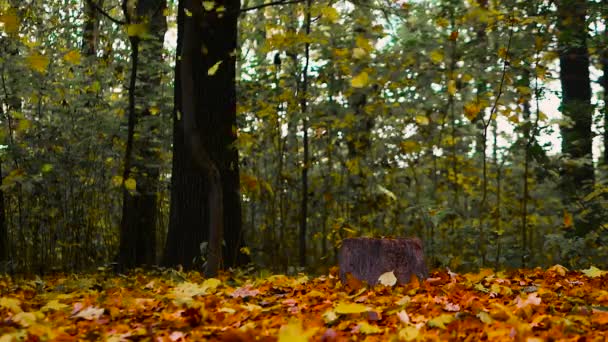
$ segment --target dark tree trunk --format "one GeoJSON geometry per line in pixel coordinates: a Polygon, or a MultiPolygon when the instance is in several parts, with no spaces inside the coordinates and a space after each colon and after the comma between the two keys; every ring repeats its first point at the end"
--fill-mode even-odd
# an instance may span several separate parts
{"type": "Polygon", "coordinates": [[[195,267],[201,255],[201,243],[208,241],[208,275],[213,273],[213,268],[221,266],[212,264],[218,262],[216,252],[223,236],[225,243],[223,258],[225,267],[234,266],[243,261],[239,250],[242,241],[241,226],[241,208],[239,182],[238,151],[233,146],[236,135],[235,56],[239,0],[224,0],[215,2],[215,7],[209,11],[202,8],[201,3],[190,0],[181,0],[178,6],[178,59],[176,66],[173,160],[170,222],[165,253],[165,264],[171,266],[180,264],[187,268],[195,267]],[[223,6],[225,11],[215,11],[218,6],[223,6]],[[218,62],[217,71],[209,72],[218,62]],[[185,16],[185,9],[193,16],[185,16]]]}
{"type": "MultiPolygon", "coordinates": [[[[9,258],[8,249],[9,248],[8,229],[6,220],[6,216],[4,200],[4,191],[0,188],[0,273],[5,272],[4,265],[8,262],[9,258]]],[[[3,177],[2,172],[2,162],[0,159],[0,184],[2,184],[3,177]]],[[[2,114],[2,109],[0,104],[0,114],[2,114]]]]}
{"type": "MultiPolygon", "coordinates": [[[[92,0],[85,0],[83,5],[84,19],[83,37],[82,46],[82,50],[85,56],[96,56],[97,50],[99,39],[99,19],[100,15],[99,12],[91,2],[92,0]]],[[[104,0],[97,0],[96,6],[103,7],[104,0]]]]}
{"type": "Polygon", "coordinates": [[[132,65],[131,78],[129,89],[129,119],[123,183],[134,179],[136,183],[135,189],[123,189],[123,209],[121,225],[121,238],[119,250],[118,261],[121,268],[130,268],[141,265],[151,265],[156,263],[157,192],[159,188],[160,160],[158,153],[159,116],[154,114],[157,99],[161,97],[160,90],[163,58],[162,51],[167,24],[164,12],[166,1],[144,0],[139,2],[137,8],[123,8],[128,23],[149,22],[148,30],[146,37],[130,36],[132,65]]]}
{"type": "MultiPolygon", "coordinates": [[[[604,34],[604,49],[601,56],[601,63],[603,71],[602,81],[603,93],[604,107],[602,108],[603,112],[604,128],[603,134],[604,142],[603,141],[604,147],[603,164],[608,166],[608,29],[605,29],[604,34]]],[[[608,13],[607,16],[604,20],[604,25],[608,25],[608,13]]]]}
{"type": "Polygon", "coordinates": [[[560,78],[562,89],[562,112],[565,118],[571,120],[572,125],[561,125],[562,145],[562,152],[569,158],[580,161],[584,160],[584,163],[564,163],[563,187],[565,198],[572,199],[577,198],[578,190],[592,186],[594,181],[594,171],[592,161],[592,136],[591,131],[592,117],[591,92],[589,70],[589,57],[586,40],[587,32],[585,16],[587,5],[586,0],[566,0],[558,2],[558,18],[560,57],[560,78]]]}

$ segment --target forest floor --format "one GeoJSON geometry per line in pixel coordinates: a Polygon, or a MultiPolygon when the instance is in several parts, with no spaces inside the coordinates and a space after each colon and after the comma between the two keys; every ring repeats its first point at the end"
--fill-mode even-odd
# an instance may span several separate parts
{"type": "Polygon", "coordinates": [[[225,274],[217,278],[205,279],[198,273],[184,273],[173,270],[141,272],[116,275],[104,271],[87,275],[57,275],[29,280],[0,277],[0,342],[17,341],[98,341],[195,341],[208,340],[231,341],[343,341],[354,340],[387,341],[464,341],[538,341],[547,340],[598,341],[608,341],[608,272],[593,268],[581,271],[570,271],[559,265],[548,269],[518,270],[502,273],[484,269],[478,273],[458,274],[447,271],[434,271],[426,281],[415,280],[406,286],[391,284],[390,278],[374,288],[365,287],[351,277],[344,285],[336,278],[335,269],[329,275],[313,278],[303,275],[292,277],[277,275],[261,277],[225,274]]]}

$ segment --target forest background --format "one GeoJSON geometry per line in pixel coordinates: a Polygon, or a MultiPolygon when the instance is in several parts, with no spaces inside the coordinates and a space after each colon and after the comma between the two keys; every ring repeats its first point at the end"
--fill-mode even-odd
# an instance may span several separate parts
{"type": "Polygon", "coordinates": [[[124,268],[156,264],[200,267],[214,254],[214,218],[223,221],[223,267],[252,264],[278,272],[323,271],[335,263],[342,238],[353,236],[417,236],[423,239],[428,265],[461,269],[546,266],[558,263],[571,267],[608,266],[607,193],[608,123],[608,7],[601,1],[499,1],[477,0],[400,1],[380,0],[337,1],[202,1],[200,11],[190,10],[191,1],[128,0],[0,0],[0,271],[35,272],[86,270],[113,262],[124,268]],[[541,107],[552,95],[561,99],[560,116],[547,115],[541,107]],[[187,93],[188,81],[179,78],[186,64],[199,93],[187,93]],[[198,110],[193,122],[183,107],[191,98],[198,110]],[[204,146],[202,155],[195,144],[185,146],[192,135],[204,146]],[[186,58],[189,50],[200,54],[200,58],[186,58]],[[593,138],[599,147],[593,155],[593,138]],[[196,19],[199,28],[187,23],[196,19]]]}

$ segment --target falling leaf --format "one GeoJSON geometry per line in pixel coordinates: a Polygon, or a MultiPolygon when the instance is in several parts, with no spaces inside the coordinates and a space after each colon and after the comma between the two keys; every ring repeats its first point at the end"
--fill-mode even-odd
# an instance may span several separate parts
{"type": "Polygon", "coordinates": [[[481,105],[477,102],[468,102],[470,103],[466,103],[463,107],[465,116],[471,121],[475,120],[477,116],[481,110],[481,105]]]}
{"type": "Polygon", "coordinates": [[[433,63],[437,64],[441,63],[444,59],[444,55],[442,51],[438,50],[433,50],[429,55],[429,57],[433,63]]]}
{"type": "Polygon", "coordinates": [[[72,64],[77,65],[81,63],[81,55],[78,51],[74,50],[71,50],[64,55],[64,60],[72,64]]]}
{"type": "Polygon", "coordinates": [[[335,312],[339,314],[355,314],[362,313],[366,312],[370,310],[370,308],[362,304],[354,303],[339,303],[335,308],[335,312]]]}
{"type": "Polygon", "coordinates": [[[202,1],[202,4],[204,8],[206,11],[210,11],[214,9],[215,5],[215,1],[202,1]]]}
{"type": "Polygon", "coordinates": [[[363,71],[358,75],[352,78],[351,83],[352,87],[357,88],[361,88],[365,87],[368,83],[369,81],[369,77],[367,72],[363,71]]]}
{"type": "Polygon", "coordinates": [[[369,40],[370,39],[368,39],[361,35],[358,35],[356,38],[355,42],[357,47],[361,48],[368,52],[370,52],[374,49],[373,48],[369,40]]]}
{"type": "Polygon", "coordinates": [[[448,83],[448,88],[447,86],[448,93],[449,95],[454,96],[457,92],[456,82],[454,80],[450,80],[448,83]]]}
{"type": "Polygon", "coordinates": [[[30,68],[40,73],[46,73],[48,66],[50,62],[48,57],[44,56],[37,52],[35,52],[31,54],[26,58],[26,61],[30,68]]]}
{"type": "Polygon", "coordinates": [[[379,283],[385,286],[391,287],[395,285],[397,283],[397,279],[392,270],[391,272],[386,272],[381,275],[378,279],[379,283]]]}
{"type": "Polygon", "coordinates": [[[147,24],[143,23],[132,23],[134,24],[130,24],[126,25],[127,35],[130,37],[137,37],[142,38],[147,34],[148,30],[147,24]]]}
{"type": "Polygon", "coordinates": [[[220,64],[221,66],[222,60],[221,60],[217,62],[214,65],[208,69],[207,73],[209,76],[213,76],[218,71],[220,64]]]}
{"type": "Polygon", "coordinates": [[[14,10],[10,10],[5,13],[0,15],[0,23],[3,23],[2,27],[3,27],[5,32],[10,34],[17,33],[19,29],[20,23],[20,19],[16,12],[14,10]]]}
{"type": "Polygon", "coordinates": [[[160,109],[159,108],[155,106],[150,106],[148,110],[150,114],[154,116],[158,114],[160,111],[160,109]]]}
{"type": "Polygon", "coordinates": [[[243,247],[241,247],[240,250],[241,253],[247,255],[251,255],[251,251],[249,247],[245,246],[243,247]]]}
{"type": "Polygon", "coordinates": [[[129,178],[125,180],[124,183],[125,188],[130,191],[134,191],[136,188],[136,184],[137,186],[136,180],[133,178],[129,178]]]}
{"type": "Polygon", "coordinates": [[[337,10],[333,7],[329,6],[325,6],[321,8],[321,11],[322,17],[326,19],[332,23],[335,23],[339,18],[339,14],[337,10]]]}
{"type": "Polygon", "coordinates": [[[573,218],[572,214],[564,209],[563,214],[563,223],[565,228],[571,228],[573,225],[573,218]]]}
{"type": "Polygon", "coordinates": [[[41,170],[43,173],[47,173],[53,170],[53,166],[54,165],[50,164],[47,163],[42,165],[41,170]]]}
{"type": "Polygon", "coordinates": [[[363,57],[367,56],[367,52],[364,49],[357,47],[353,49],[353,58],[358,59],[365,58],[363,57]]]}
{"type": "Polygon", "coordinates": [[[416,123],[419,125],[424,126],[429,125],[430,122],[429,118],[425,115],[416,115],[415,118],[416,123]]]}

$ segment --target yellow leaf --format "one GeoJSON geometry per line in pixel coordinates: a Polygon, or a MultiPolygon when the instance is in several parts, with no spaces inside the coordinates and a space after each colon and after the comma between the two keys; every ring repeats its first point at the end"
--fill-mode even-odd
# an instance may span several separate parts
{"type": "Polygon", "coordinates": [[[592,266],[588,269],[582,270],[582,271],[587,277],[592,278],[600,277],[606,273],[608,272],[608,271],[603,271],[594,266],[592,266]]]}
{"type": "Polygon", "coordinates": [[[444,59],[444,55],[442,51],[438,50],[433,50],[429,55],[429,57],[433,63],[437,64],[441,63],[444,59]]]}
{"type": "Polygon", "coordinates": [[[220,60],[211,67],[209,68],[207,73],[208,73],[209,76],[213,76],[217,71],[222,62],[222,60],[220,60]]]}
{"type": "Polygon", "coordinates": [[[20,19],[17,14],[14,10],[9,10],[8,12],[1,15],[0,16],[0,23],[2,23],[2,27],[3,27],[5,32],[10,34],[18,32],[20,23],[20,19]]]}
{"type": "Polygon", "coordinates": [[[471,103],[466,103],[464,106],[464,113],[467,118],[471,121],[473,121],[477,116],[481,110],[481,106],[479,103],[475,102],[469,102],[471,103]]]}
{"type": "Polygon", "coordinates": [[[68,305],[61,303],[57,300],[51,300],[39,310],[43,312],[50,311],[60,311],[65,309],[69,307],[68,305]]]}
{"type": "Polygon", "coordinates": [[[358,35],[356,38],[356,43],[357,47],[361,48],[369,52],[373,50],[373,48],[369,40],[363,36],[362,35],[358,35]]]}
{"type": "Polygon", "coordinates": [[[80,64],[81,60],[81,55],[78,51],[74,50],[72,50],[70,51],[64,55],[64,60],[68,62],[69,63],[77,65],[80,64]]]}
{"type": "Polygon", "coordinates": [[[30,68],[40,73],[45,73],[49,64],[49,58],[46,57],[42,55],[37,52],[35,52],[31,54],[26,58],[26,61],[30,68]]]}
{"type": "Polygon", "coordinates": [[[17,299],[15,298],[4,297],[0,298],[0,308],[5,308],[16,314],[17,313],[22,312],[22,310],[20,306],[21,302],[17,299]]]}
{"type": "Polygon", "coordinates": [[[16,128],[16,131],[20,132],[28,130],[32,125],[32,123],[30,120],[26,119],[20,119],[18,124],[16,128]]]}
{"type": "Polygon", "coordinates": [[[133,24],[128,24],[126,27],[127,31],[127,35],[130,37],[138,37],[142,38],[147,32],[147,25],[144,23],[135,23],[133,24]]]}
{"type": "Polygon", "coordinates": [[[366,50],[358,47],[357,47],[353,49],[353,58],[358,59],[360,59],[366,56],[367,54],[366,50]]]}
{"type": "Polygon", "coordinates": [[[441,315],[436,317],[428,321],[428,326],[431,327],[436,327],[441,329],[445,329],[447,324],[451,323],[455,318],[453,315],[449,314],[443,314],[441,315]]]}
{"type": "Polygon", "coordinates": [[[351,83],[352,87],[357,88],[362,88],[366,86],[368,84],[369,80],[369,76],[367,72],[363,71],[358,75],[352,78],[351,83]]]}
{"type": "Polygon", "coordinates": [[[400,143],[400,146],[403,153],[411,153],[418,152],[420,149],[420,145],[417,141],[413,140],[407,140],[400,143]]]}
{"type": "Polygon", "coordinates": [[[548,269],[547,271],[551,271],[556,273],[562,276],[565,276],[568,271],[568,269],[562,265],[556,264],[548,269]]]}
{"type": "Polygon", "coordinates": [[[215,1],[202,1],[202,4],[205,10],[208,11],[212,11],[215,6],[215,1]]]}
{"type": "Polygon", "coordinates": [[[132,178],[128,178],[124,183],[126,189],[130,191],[134,191],[136,188],[136,180],[132,178]]]}
{"type": "Polygon", "coordinates": [[[386,272],[381,275],[378,280],[380,284],[391,287],[395,285],[397,283],[397,279],[393,271],[389,271],[391,272],[386,272]]]}
{"type": "Polygon", "coordinates": [[[456,84],[454,80],[450,80],[448,83],[448,88],[447,88],[449,95],[455,96],[454,95],[456,94],[457,90],[456,84]]]}
{"type": "Polygon", "coordinates": [[[324,18],[333,23],[334,23],[339,19],[339,15],[338,11],[334,8],[330,6],[326,6],[322,8],[321,9],[321,13],[324,18]]]}
{"type": "Polygon", "coordinates": [[[185,7],[184,9],[184,13],[185,13],[187,17],[192,17],[193,13],[187,9],[185,7]]]}
{"type": "Polygon", "coordinates": [[[159,108],[155,106],[151,106],[149,109],[150,114],[154,116],[155,115],[157,115],[160,111],[160,109],[159,108]]]}
{"type": "Polygon", "coordinates": [[[278,339],[278,342],[307,342],[310,334],[308,334],[303,330],[301,322],[296,320],[293,320],[286,325],[285,325],[280,328],[278,339]]]}
{"type": "Polygon", "coordinates": [[[372,325],[366,322],[362,322],[358,324],[359,331],[364,334],[368,335],[369,334],[374,334],[381,333],[382,331],[378,326],[372,325]]]}
{"type": "Polygon", "coordinates": [[[410,325],[400,330],[398,334],[399,340],[412,341],[416,340],[419,334],[419,330],[414,326],[410,325]]]}
{"type": "Polygon", "coordinates": [[[362,304],[356,303],[339,303],[335,308],[335,312],[338,314],[355,314],[367,312],[371,309],[370,308],[362,304]]]}
{"type": "Polygon", "coordinates": [[[111,182],[112,180],[112,185],[117,187],[121,186],[123,181],[123,177],[119,176],[113,176],[111,182]]]}
{"type": "Polygon", "coordinates": [[[43,173],[47,173],[53,170],[53,165],[51,164],[45,163],[47,164],[43,164],[43,167],[42,165],[41,170],[43,173]]]}
{"type": "Polygon", "coordinates": [[[241,253],[247,255],[251,255],[251,252],[249,247],[245,246],[243,247],[241,247],[240,250],[241,253]]]}
{"type": "Polygon", "coordinates": [[[429,125],[430,121],[427,116],[423,115],[416,115],[415,120],[418,125],[424,126],[429,125]]]}

